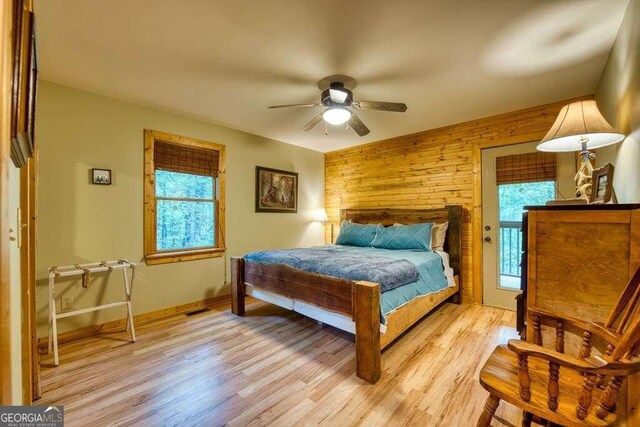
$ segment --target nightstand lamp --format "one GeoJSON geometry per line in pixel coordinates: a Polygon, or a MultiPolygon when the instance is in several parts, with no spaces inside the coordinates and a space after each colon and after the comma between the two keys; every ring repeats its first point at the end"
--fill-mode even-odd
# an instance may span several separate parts
{"type": "Polygon", "coordinates": [[[331,244],[333,244],[333,223],[331,223],[325,209],[318,209],[316,213],[315,223],[316,222],[323,223],[321,224],[325,225],[328,223],[330,224],[330,232],[331,244]]]}
{"type": "Polygon", "coordinates": [[[576,197],[588,199],[591,192],[591,180],[593,169],[590,160],[595,158],[595,154],[590,152],[590,150],[603,147],[621,142],[626,136],[612,127],[604,118],[600,112],[594,99],[574,102],[564,106],[561,110],[552,127],[537,147],[537,150],[545,152],[568,152],[579,151],[582,158],[581,166],[575,177],[576,185],[576,197]]]}

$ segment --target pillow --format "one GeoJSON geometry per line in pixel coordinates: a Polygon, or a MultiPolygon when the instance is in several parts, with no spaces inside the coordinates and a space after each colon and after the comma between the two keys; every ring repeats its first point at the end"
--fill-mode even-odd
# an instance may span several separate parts
{"type": "Polygon", "coordinates": [[[375,238],[371,246],[378,248],[391,249],[418,249],[431,251],[431,229],[434,223],[423,223],[413,225],[385,227],[378,224],[375,238]]]}
{"type": "MultiPolygon", "coordinates": [[[[434,224],[431,230],[431,251],[440,251],[444,252],[444,245],[446,237],[446,232],[448,228],[449,222],[447,222],[440,224],[434,224]]],[[[405,225],[400,223],[396,223],[392,226],[403,226],[405,225]]]]}
{"type": "Polygon", "coordinates": [[[336,240],[335,244],[340,245],[345,245],[365,247],[371,247],[373,241],[376,235],[377,225],[371,224],[361,224],[350,222],[346,220],[342,222],[338,236],[336,240]]]}
{"type": "Polygon", "coordinates": [[[444,251],[444,245],[449,222],[439,224],[435,224],[432,229],[431,240],[431,249],[434,251],[444,251]]]}

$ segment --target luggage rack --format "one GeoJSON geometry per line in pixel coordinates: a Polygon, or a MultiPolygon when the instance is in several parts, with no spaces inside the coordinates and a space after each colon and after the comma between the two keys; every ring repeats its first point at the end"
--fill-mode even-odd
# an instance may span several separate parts
{"type": "Polygon", "coordinates": [[[126,305],[127,309],[127,328],[130,332],[131,336],[131,343],[136,341],[132,310],[131,296],[136,264],[127,260],[121,259],[120,260],[96,262],[83,264],[77,264],[61,266],[55,266],[48,269],[49,287],[49,329],[48,352],[50,354],[53,346],[54,358],[54,365],[59,366],[57,327],[57,320],[69,317],[105,309],[126,305]],[[63,277],[82,276],[82,286],[87,289],[90,284],[92,273],[99,273],[110,272],[114,270],[122,270],[124,286],[125,296],[124,300],[57,314],[56,310],[55,297],[55,279],[63,277]],[[131,277],[129,277],[128,270],[131,269],[131,277]]]}

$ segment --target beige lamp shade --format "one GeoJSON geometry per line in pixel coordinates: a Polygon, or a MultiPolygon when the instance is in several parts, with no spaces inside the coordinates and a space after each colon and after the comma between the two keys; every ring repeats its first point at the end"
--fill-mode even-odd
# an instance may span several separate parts
{"type": "Polygon", "coordinates": [[[318,209],[316,212],[316,214],[315,221],[318,222],[324,223],[329,222],[329,219],[325,209],[318,209]]]}
{"type": "Polygon", "coordinates": [[[571,103],[563,107],[550,130],[537,147],[538,151],[553,152],[583,151],[582,143],[586,141],[586,149],[594,149],[621,142],[625,136],[612,127],[604,118],[600,112],[594,100],[585,100],[571,103]]]}

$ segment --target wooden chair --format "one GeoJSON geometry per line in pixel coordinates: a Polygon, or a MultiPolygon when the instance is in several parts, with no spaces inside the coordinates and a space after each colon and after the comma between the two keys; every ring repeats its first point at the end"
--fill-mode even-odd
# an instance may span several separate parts
{"type": "Polygon", "coordinates": [[[501,345],[496,348],[483,367],[480,374],[480,383],[490,394],[476,426],[489,426],[501,399],[523,409],[523,426],[530,426],[532,420],[550,425],[579,426],[601,426],[610,425],[616,421],[616,398],[625,378],[640,371],[640,267],[634,275],[604,323],[599,322],[593,323],[532,307],[528,311],[532,320],[533,342],[510,340],[507,346],[501,345]],[[564,354],[565,331],[570,332],[582,331],[582,340],[578,356],[564,354]],[[550,323],[555,329],[555,349],[543,348],[541,325],[550,323]]]}

